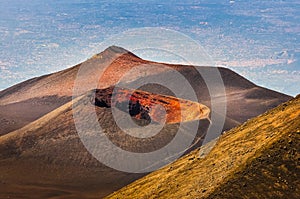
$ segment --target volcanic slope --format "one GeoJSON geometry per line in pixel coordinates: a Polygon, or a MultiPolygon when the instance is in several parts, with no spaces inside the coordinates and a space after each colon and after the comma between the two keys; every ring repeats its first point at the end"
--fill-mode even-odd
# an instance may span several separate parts
{"type": "MultiPolygon", "coordinates": [[[[73,114],[79,113],[82,114],[77,123],[78,126],[86,127],[86,136],[96,136],[100,134],[95,126],[100,123],[104,133],[116,146],[128,151],[137,152],[151,152],[162,148],[172,140],[178,131],[179,125],[172,120],[171,124],[166,124],[161,131],[154,136],[147,138],[141,139],[130,136],[117,127],[116,121],[125,117],[126,113],[122,110],[116,115],[117,119],[113,117],[110,107],[96,104],[96,107],[90,97],[95,96],[93,91],[87,94],[80,96],[31,123],[20,129],[0,137],[0,198],[100,198],[105,196],[139,178],[146,174],[138,174],[121,172],[108,167],[98,161],[86,150],[78,136],[78,133],[75,127],[73,114]],[[95,112],[98,117],[96,121],[94,121],[91,113],[95,112]]],[[[185,126],[183,132],[186,138],[192,137],[191,132],[195,130],[188,128],[196,125],[198,133],[194,142],[195,147],[201,146],[201,139],[207,130],[210,121],[204,119],[200,121],[200,125],[198,128],[197,123],[202,116],[194,107],[195,114],[195,118],[187,118],[190,120],[180,125],[185,126]]],[[[134,94],[134,100],[140,100],[143,106],[147,106],[146,102],[153,102],[151,94],[140,91],[135,91],[139,94],[134,94]]],[[[177,99],[168,96],[152,95],[170,105],[174,104],[177,105],[177,99]]],[[[99,152],[112,159],[116,159],[116,153],[108,147],[99,152]]],[[[193,102],[195,106],[201,106],[206,112],[209,111],[207,107],[198,105],[194,102],[182,100],[188,108],[193,102]]],[[[135,119],[131,118],[138,124],[143,124],[144,120],[140,118],[135,119]]],[[[104,89],[103,92],[109,96],[111,89],[104,89]]],[[[137,128],[132,130],[140,134],[144,132],[137,128]]],[[[158,124],[149,124],[148,128],[155,128],[158,124]]],[[[97,145],[105,146],[108,143],[97,142],[97,145]]],[[[127,160],[117,159],[121,163],[127,160]]],[[[98,100],[103,99],[98,96],[98,100]]],[[[169,111],[169,115],[174,114],[169,111]]],[[[99,95],[100,90],[97,90],[99,95]]]]}
{"type": "MultiPolygon", "coordinates": [[[[227,132],[221,136],[207,156],[203,157],[199,157],[199,150],[196,150],[185,156],[173,163],[140,179],[109,196],[106,198],[137,198],[141,199],[156,198],[243,198],[289,198],[293,199],[300,198],[300,167],[299,163],[300,153],[300,95],[298,97],[283,104],[227,132]]],[[[201,155],[205,147],[200,150],[201,155]]]]}
{"type": "MultiPolygon", "coordinates": [[[[0,91],[0,136],[18,129],[63,105],[71,100],[75,81],[76,80],[80,88],[76,90],[78,96],[92,89],[114,86],[126,72],[133,68],[148,65],[148,70],[132,72],[130,77],[123,81],[133,82],[134,81],[138,82],[147,77],[151,79],[154,77],[164,79],[166,74],[171,70],[175,70],[181,73],[189,82],[192,86],[200,102],[209,107],[210,107],[211,97],[209,94],[207,86],[198,71],[193,66],[173,65],[148,61],[142,59],[130,52],[120,47],[112,46],[101,53],[82,63],[68,69],[51,74],[31,79],[4,90],[0,91]],[[155,70],[151,70],[151,66],[156,66],[155,70]],[[77,77],[80,70],[80,78],[77,77]]],[[[224,82],[227,100],[227,120],[232,122],[224,124],[227,130],[246,120],[264,112],[292,98],[291,97],[274,91],[257,86],[236,73],[228,69],[219,67],[219,71],[224,82]]],[[[158,86],[149,85],[140,89],[151,92],[170,95],[170,93],[158,86]]],[[[214,71],[215,67],[196,67],[204,74],[214,71]]],[[[174,82],[175,86],[179,82],[174,82]]],[[[183,89],[183,93],[188,91],[183,89]]],[[[217,98],[221,96],[213,96],[217,98]]],[[[219,85],[216,85],[217,90],[219,85]]]]}
{"type": "Polygon", "coordinates": [[[84,81],[80,83],[83,89],[80,94],[87,92],[86,88],[94,82],[98,81],[99,77],[96,77],[95,74],[102,73],[104,69],[103,65],[106,64],[110,66],[110,71],[107,72],[106,79],[102,84],[103,87],[114,85],[115,81],[112,77],[118,77],[118,72],[122,73],[118,70],[128,70],[128,68],[147,62],[132,54],[124,49],[116,47],[110,47],[103,52],[82,63],[70,68],[54,73],[31,79],[23,82],[1,91],[0,94],[0,123],[1,127],[0,132],[0,136],[20,128],[24,126],[68,102],[72,99],[73,86],[79,70],[80,66],[84,65],[84,81]]]}

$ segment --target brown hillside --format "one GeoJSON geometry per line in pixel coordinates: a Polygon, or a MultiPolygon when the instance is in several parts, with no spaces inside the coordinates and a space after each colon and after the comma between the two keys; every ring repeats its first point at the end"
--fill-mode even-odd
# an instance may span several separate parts
{"type": "Polygon", "coordinates": [[[199,150],[194,151],[188,155],[169,165],[140,179],[109,196],[106,198],[148,198],[239,198],[289,198],[293,199],[300,198],[300,168],[299,164],[300,152],[300,97],[287,102],[227,132],[221,136],[214,147],[207,156],[199,158],[199,150]]]}
{"type": "MultiPolygon", "coordinates": [[[[84,125],[91,126],[95,125],[90,116],[91,112],[96,111],[98,117],[98,121],[101,125],[106,136],[116,145],[128,151],[139,152],[149,152],[160,149],[173,139],[179,127],[178,123],[166,124],[158,134],[152,137],[141,139],[130,136],[123,132],[116,124],[111,112],[111,108],[104,106],[94,106],[91,102],[92,93],[89,94],[76,98],[73,109],[72,108],[72,102],[67,103],[35,121],[20,129],[0,137],[0,168],[1,172],[0,177],[0,198],[50,198],[55,196],[57,198],[96,198],[103,197],[139,178],[146,174],[133,174],[121,172],[110,168],[97,161],[84,147],[79,138],[74,124],[73,117],[73,112],[80,112],[84,114],[79,125],[84,125]]],[[[197,135],[195,140],[194,147],[199,147],[201,144],[201,138],[205,133],[209,124],[209,120],[202,120],[200,124],[197,135]]],[[[135,91],[140,95],[135,95],[135,99],[143,100],[154,99],[150,93],[146,93],[142,91],[135,91]]],[[[171,97],[155,95],[159,99],[163,100],[169,104],[174,104],[178,100],[171,97]]],[[[100,151],[113,158],[114,156],[114,151],[100,151]]],[[[90,136],[98,134],[97,130],[93,130],[86,132],[90,136]]],[[[188,138],[191,130],[185,127],[185,133],[188,138]]],[[[122,111],[118,118],[123,118],[126,113],[122,111]]],[[[189,118],[197,123],[200,118],[189,118]]],[[[142,119],[138,118],[135,121],[142,124],[142,119]]],[[[150,128],[156,126],[156,124],[150,124],[150,128]]],[[[100,145],[106,143],[97,143],[100,145]]],[[[196,113],[194,117],[198,117],[196,113]]]]}

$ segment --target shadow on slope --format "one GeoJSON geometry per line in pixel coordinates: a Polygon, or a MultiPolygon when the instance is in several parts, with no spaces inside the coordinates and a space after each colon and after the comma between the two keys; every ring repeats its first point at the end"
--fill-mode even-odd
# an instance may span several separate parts
{"type": "MultiPolygon", "coordinates": [[[[1,184],[0,189],[0,198],[4,197],[19,198],[24,197],[35,198],[43,198],[53,196],[57,198],[91,198],[102,197],[110,193],[145,175],[146,174],[132,174],[118,171],[110,168],[97,161],[85,148],[78,136],[73,119],[73,112],[77,111],[86,113],[85,117],[83,117],[79,124],[90,126],[95,125],[91,122],[90,111],[96,111],[98,117],[98,121],[101,125],[104,133],[115,145],[129,151],[140,152],[148,152],[156,150],[163,147],[174,138],[178,129],[178,123],[166,124],[163,128],[160,133],[152,137],[143,139],[138,139],[122,132],[116,124],[111,112],[111,108],[103,107],[96,107],[90,103],[90,99],[91,95],[86,95],[75,99],[73,109],[72,108],[72,101],[66,104],[20,129],[0,137],[0,168],[1,172],[0,179],[1,184]]],[[[201,121],[193,147],[199,147],[201,143],[209,124],[209,121],[201,121]]],[[[101,152],[112,158],[115,156],[114,152],[108,149],[101,152]]],[[[87,136],[93,136],[99,133],[89,131],[87,136]]],[[[185,130],[186,137],[190,136],[190,129],[185,130]]],[[[123,118],[122,114],[117,117],[123,118]]]]}

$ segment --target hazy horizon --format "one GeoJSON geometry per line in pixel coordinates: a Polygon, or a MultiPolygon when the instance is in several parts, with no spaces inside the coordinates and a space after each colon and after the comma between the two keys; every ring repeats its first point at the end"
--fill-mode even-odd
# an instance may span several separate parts
{"type": "MultiPolygon", "coordinates": [[[[266,2],[256,1],[201,1],[191,0],[183,2],[172,1],[164,2],[156,0],[142,2],[135,0],[125,0],[112,2],[108,1],[39,1],[35,0],[15,1],[1,1],[0,26],[0,91],[15,84],[31,78],[67,68],[79,63],[102,51],[99,44],[112,36],[133,28],[154,27],[161,27],[182,32],[199,43],[212,58],[216,64],[227,67],[242,75],[258,85],[287,94],[295,96],[300,93],[298,85],[300,81],[300,28],[299,24],[300,18],[300,4],[296,0],[286,1],[270,1],[266,2]]],[[[150,53],[145,53],[138,52],[137,55],[145,59],[150,59],[156,61],[175,62],[166,58],[162,60],[150,53]]]]}

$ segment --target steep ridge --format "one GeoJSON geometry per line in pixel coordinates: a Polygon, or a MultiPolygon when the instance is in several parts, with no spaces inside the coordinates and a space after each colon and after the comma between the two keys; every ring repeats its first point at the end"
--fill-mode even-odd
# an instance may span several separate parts
{"type": "MultiPolygon", "coordinates": [[[[90,92],[60,107],[20,129],[0,137],[0,168],[1,172],[0,179],[1,184],[0,189],[0,198],[47,198],[51,197],[62,198],[96,198],[103,197],[139,178],[146,174],[133,174],[121,172],[110,168],[99,162],[85,149],[78,136],[73,119],[73,113],[78,112],[85,113],[78,125],[83,125],[90,126],[94,125],[90,116],[90,112],[96,111],[98,116],[98,120],[105,134],[115,145],[128,151],[139,152],[149,152],[160,149],[173,139],[179,127],[178,123],[166,124],[158,134],[149,138],[141,139],[130,136],[118,128],[111,112],[111,108],[106,106],[94,106],[90,98],[95,97],[94,92],[90,92]]],[[[193,146],[199,147],[209,124],[209,120],[201,120],[193,146]]],[[[135,91],[140,94],[134,97],[140,101],[152,99],[151,94],[140,91],[135,91]]],[[[178,100],[171,97],[155,95],[169,104],[173,104],[173,102],[178,100]]],[[[113,159],[115,155],[112,151],[100,151],[113,159]]],[[[96,129],[87,132],[90,137],[99,133],[96,129]]],[[[186,128],[184,133],[189,137],[191,129],[186,128]]],[[[123,118],[126,113],[121,111],[117,117],[123,118]]],[[[141,123],[143,118],[136,118],[136,123],[141,123]]],[[[102,97],[96,95],[98,100],[104,99],[102,94],[102,97]]],[[[150,128],[157,126],[154,124],[149,124],[150,128]]],[[[105,89],[102,92],[108,91],[112,89],[105,89]]]]}
{"type": "MultiPolygon", "coordinates": [[[[205,82],[197,70],[192,66],[162,64],[144,60],[136,56],[130,52],[120,47],[112,46],[101,53],[82,63],[68,69],[51,74],[31,79],[4,90],[0,92],[0,124],[2,128],[0,130],[0,136],[20,128],[68,102],[71,100],[73,91],[74,81],[78,79],[77,75],[79,70],[83,73],[80,84],[83,88],[76,93],[79,95],[96,88],[89,86],[99,81],[97,88],[101,89],[114,86],[127,71],[138,66],[146,65],[150,66],[149,70],[145,71],[136,70],[126,81],[131,82],[140,81],[146,77],[150,79],[154,77],[164,79],[165,75],[169,73],[170,69],[174,69],[182,74],[189,82],[192,86],[199,100],[205,105],[210,107],[210,96],[205,82]],[[151,66],[160,66],[158,71],[156,67],[155,70],[151,70],[151,66]],[[79,69],[84,65],[84,71],[79,69]],[[98,74],[102,74],[101,79],[98,74]]],[[[223,79],[226,92],[227,102],[227,121],[235,121],[230,124],[243,122],[250,118],[262,113],[267,110],[274,107],[283,102],[292,98],[286,95],[263,88],[257,86],[241,76],[230,70],[225,68],[218,68],[223,79]]],[[[167,95],[172,95],[159,87],[158,85],[139,88],[145,91],[167,95]]],[[[205,73],[212,71],[213,67],[200,67],[197,69],[205,73]]],[[[234,125],[224,124],[230,128],[234,125]]],[[[189,92],[184,90],[181,92],[189,92]]]]}
{"type": "MultiPolygon", "coordinates": [[[[221,136],[211,151],[204,157],[199,157],[199,150],[196,150],[175,162],[138,180],[107,197],[108,198],[175,198],[300,198],[300,173],[299,164],[300,150],[299,146],[300,136],[300,95],[298,97],[283,104],[227,132],[221,136]]],[[[205,150],[205,146],[200,149],[200,154],[205,150]]]]}

